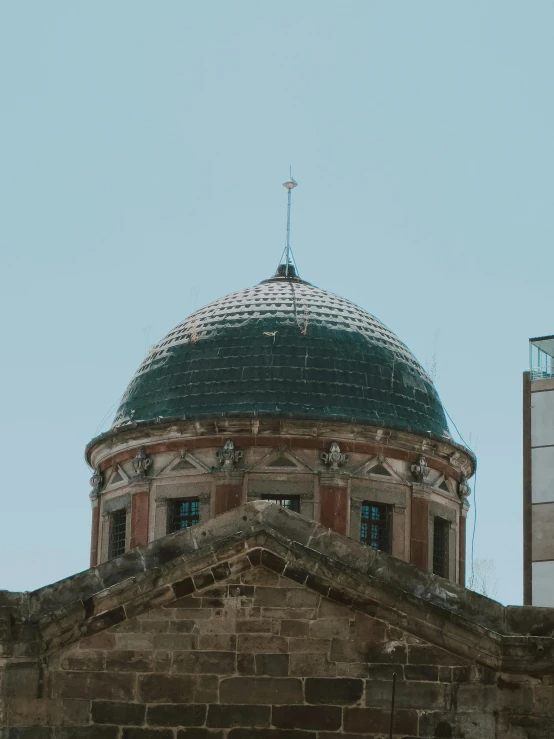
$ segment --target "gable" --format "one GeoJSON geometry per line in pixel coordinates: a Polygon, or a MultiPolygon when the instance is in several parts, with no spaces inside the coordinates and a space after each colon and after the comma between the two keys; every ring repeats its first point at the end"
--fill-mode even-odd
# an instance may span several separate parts
{"type": "MultiPolygon", "coordinates": [[[[553,669],[552,638],[505,634],[511,610],[323,528],[316,523],[271,504],[255,503],[132,551],[105,564],[33,593],[1,596],[11,612],[11,632],[18,634],[17,657],[5,680],[9,726],[28,726],[20,698],[32,698],[34,714],[52,717],[59,738],[155,736],[189,739],[198,734],[182,727],[202,727],[202,739],[220,739],[222,729],[232,739],[294,739],[339,739],[343,735],[385,736],[389,726],[392,677],[397,676],[394,736],[457,736],[469,725],[475,737],[492,736],[499,725],[508,737],[512,722],[511,706],[533,706],[530,685],[545,700],[554,690],[547,682],[553,669]]],[[[554,614],[548,609],[516,609],[518,626],[527,633],[534,613],[539,610],[542,633],[551,633],[554,614]]],[[[539,720],[551,727],[552,716],[541,702],[539,720]]],[[[40,736],[52,738],[48,728],[40,736]]]]}
{"type": "Polygon", "coordinates": [[[293,470],[301,473],[306,472],[312,473],[315,471],[307,463],[295,454],[292,450],[281,447],[269,452],[249,468],[250,472],[278,471],[280,469],[287,469],[289,472],[293,470]]]}

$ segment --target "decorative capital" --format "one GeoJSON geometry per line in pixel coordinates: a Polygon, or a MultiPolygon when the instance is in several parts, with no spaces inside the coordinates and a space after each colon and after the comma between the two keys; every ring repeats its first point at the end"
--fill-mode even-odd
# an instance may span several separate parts
{"type": "Polygon", "coordinates": [[[104,485],[104,475],[98,466],[96,467],[93,474],[90,479],[90,485],[93,487],[92,494],[96,494],[100,493],[104,485]]]}
{"type": "Polygon", "coordinates": [[[430,471],[425,458],[423,455],[419,455],[416,463],[411,465],[411,471],[414,478],[417,482],[423,483],[428,476],[430,471]]]}
{"type": "Polygon", "coordinates": [[[225,470],[231,471],[243,456],[243,452],[235,449],[234,444],[232,440],[227,440],[224,445],[222,450],[215,452],[220,466],[225,470]]]}
{"type": "Polygon", "coordinates": [[[325,465],[329,467],[332,470],[337,470],[346,463],[348,459],[348,455],[341,452],[339,444],[335,442],[330,443],[329,453],[321,453],[321,458],[325,465]]]}
{"type": "Polygon", "coordinates": [[[141,479],[145,478],[147,474],[153,463],[152,457],[148,456],[145,451],[145,447],[141,447],[139,451],[133,460],[132,464],[136,474],[136,478],[141,479]]]}
{"type": "Polygon", "coordinates": [[[463,473],[457,487],[458,496],[463,503],[471,494],[471,490],[466,477],[463,473]]]}

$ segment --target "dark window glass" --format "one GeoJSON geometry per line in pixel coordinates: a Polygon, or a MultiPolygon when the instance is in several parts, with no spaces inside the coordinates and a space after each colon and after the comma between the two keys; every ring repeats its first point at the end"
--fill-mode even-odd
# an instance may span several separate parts
{"type": "Polygon", "coordinates": [[[435,517],[433,528],[433,573],[447,579],[448,577],[449,564],[448,559],[449,537],[449,523],[443,519],[435,517]]]}
{"type": "Polygon", "coordinates": [[[127,513],[126,509],[121,509],[112,513],[110,517],[110,539],[109,554],[110,558],[116,557],[124,553],[126,549],[126,529],[127,513]]]}
{"type": "Polygon", "coordinates": [[[361,526],[360,539],[361,543],[383,551],[390,554],[392,549],[392,523],[391,506],[384,504],[375,503],[366,501],[362,503],[361,510],[361,526]]]}
{"type": "Polygon", "coordinates": [[[184,529],[199,523],[199,498],[189,498],[187,499],[173,499],[168,501],[168,533],[170,533],[184,529]]]}
{"type": "Polygon", "coordinates": [[[291,511],[300,512],[300,496],[291,496],[269,495],[263,495],[262,500],[273,502],[291,511]]]}

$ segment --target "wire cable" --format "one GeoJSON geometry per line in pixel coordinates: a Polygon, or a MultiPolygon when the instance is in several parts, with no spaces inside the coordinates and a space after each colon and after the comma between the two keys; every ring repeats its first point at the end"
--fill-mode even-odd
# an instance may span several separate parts
{"type": "MultiPolygon", "coordinates": [[[[473,493],[474,517],[472,534],[471,545],[471,578],[473,581],[474,569],[474,548],[476,531],[477,515],[477,499],[476,495],[477,485],[477,466],[476,466],[474,475],[473,488],[473,493]]],[[[476,456],[475,452],[467,442],[466,442],[446,408],[444,408],[446,414],[453,426],[463,444],[476,456]]]]}

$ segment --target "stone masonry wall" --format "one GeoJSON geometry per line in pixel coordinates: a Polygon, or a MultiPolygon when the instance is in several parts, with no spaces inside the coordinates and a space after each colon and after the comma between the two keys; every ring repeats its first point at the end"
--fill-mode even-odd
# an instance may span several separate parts
{"type": "MultiPolygon", "coordinates": [[[[317,581],[295,576],[295,570],[287,567],[285,578],[272,553],[257,549],[229,564],[220,564],[182,584],[179,598],[54,651],[41,659],[37,683],[30,683],[13,669],[6,691],[5,711],[7,728],[0,730],[0,739],[260,739],[383,739],[388,736],[393,673],[397,676],[394,738],[543,739],[554,736],[554,679],[551,675],[535,676],[504,674],[472,663],[411,635],[408,620],[404,630],[361,612],[352,599],[346,604],[320,594],[317,581]]],[[[31,633],[26,648],[28,657],[33,651],[31,633]]]]}

